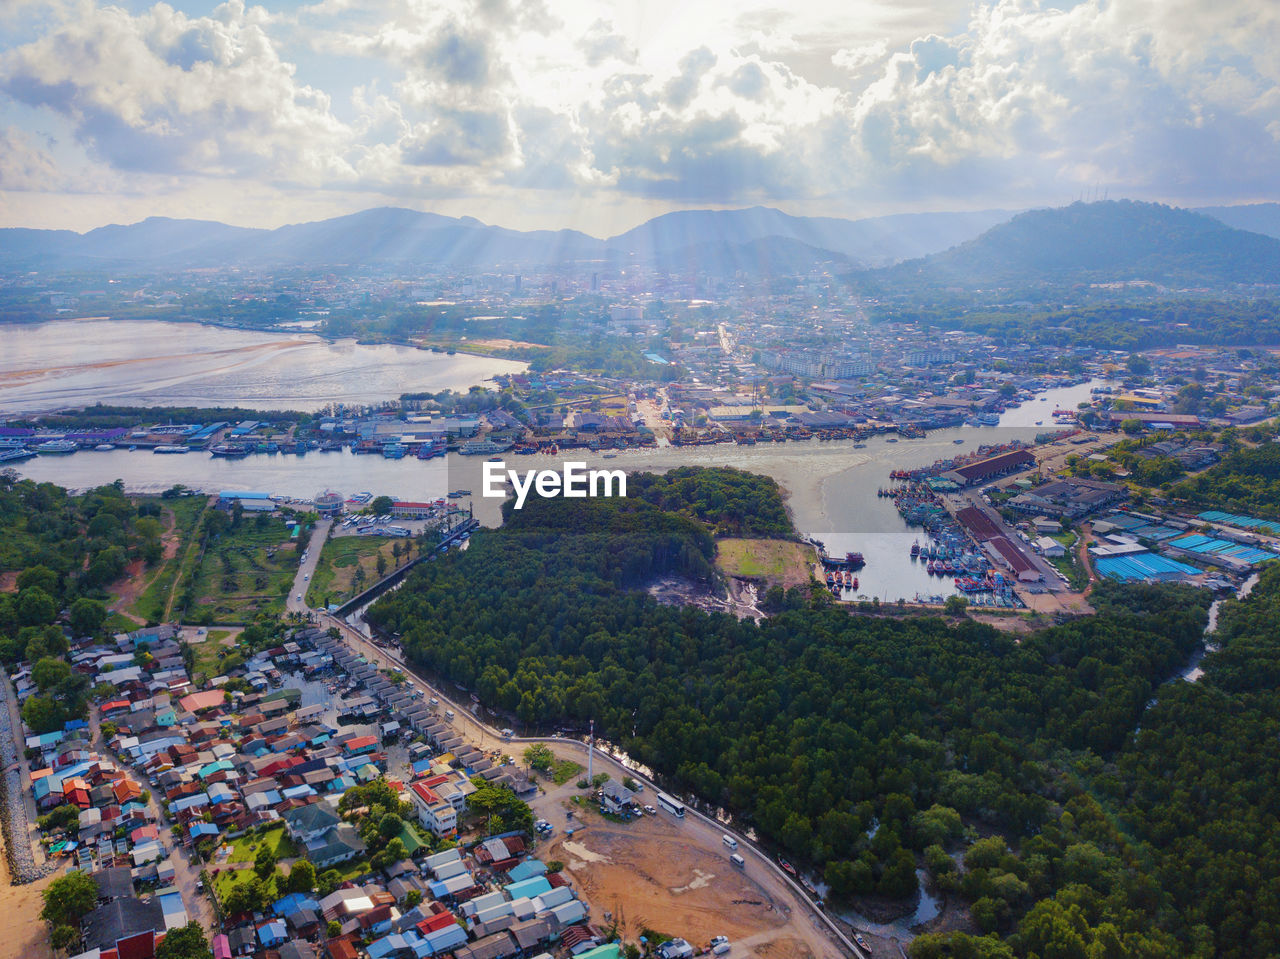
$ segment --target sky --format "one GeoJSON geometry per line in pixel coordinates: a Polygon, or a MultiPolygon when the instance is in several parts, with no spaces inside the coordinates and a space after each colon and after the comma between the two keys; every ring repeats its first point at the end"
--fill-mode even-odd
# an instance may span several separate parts
{"type": "Polygon", "coordinates": [[[567,227],[609,237],[670,209],[771,205],[794,214],[857,217],[897,212],[1053,206],[1096,194],[1192,205],[1280,200],[1280,2],[1273,0],[697,0],[175,0],[0,0],[0,225],[84,230],[159,215],[270,227],[393,204],[522,229],[567,227]]]}

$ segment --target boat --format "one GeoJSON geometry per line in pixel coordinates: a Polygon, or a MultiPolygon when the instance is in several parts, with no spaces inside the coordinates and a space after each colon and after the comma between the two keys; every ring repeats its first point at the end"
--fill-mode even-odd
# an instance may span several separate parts
{"type": "Polygon", "coordinates": [[[851,582],[851,588],[855,590],[859,589],[859,581],[858,577],[854,576],[851,582]]]}
{"type": "Polygon", "coordinates": [[[498,443],[487,439],[470,441],[459,446],[458,452],[463,455],[487,455],[505,452],[511,444],[498,443]]]}
{"type": "Polygon", "coordinates": [[[249,455],[249,449],[245,446],[237,444],[218,444],[211,447],[209,451],[214,457],[235,458],[241,458],[249,455]]]}
{"type": "Polygon", "coordinates": [[[153,448],[153,453],[160,454],[185,454],[190,452],[190,448],[186,446],[174,445],[159,445],[153,448]]]}
{"type": "Polygon", "coordinates": [[[862,553],[858,552],[846,552],[845,561],[850,569],[861,569],[865,564],[865,559],[862,553]]]}
{"type": "Polygon", "coordinates": [[[898,437],[890,437],[886,439],[886,443],[898,443],[898,437]]]}
{"type": "Polygon", "coordinates": [[[790,875],[794,877],[798,874],[795,869],[786,859],[779,857],[778,862],[782,869],[790,875]]]}
{"type": "Polygon", "coordinates": [[[115,448],[113,444],[107,443],[97,444],[94,448],[97,451],[109,451],[115,448]]]}
{"type": "Polygon", "coordinates": [[[866,448],[866,443],[856,443],[852,445],[854,449],[861,449],[866,448]]]}
{"type": "Polygon", "coordinates": [[[913,560],[918,558],[920,553],[920,545],[918,541],[916,541],[911,548],[910,554],[913,560]]]}
{"type": "Polygon", "coordinates": [[[965,441],[962,439],[958,438],[953,440],[953,443],[957,445],[962,445],[965,441]]]}
{"type": "Polygon", "coordinates": [[[38,455],[33,451],[22,448],[13,448],[0,451],[0,463],[12,462],[16,462],[28,459],[38,455]]]}
{"type": "Polygon", "coordinates": [[[404,457],[405,453],[405,449],[403,445],[399,443],[389,443],[382,446],[381,452],[384,458],[393,459],[400,459],[404,457]]]}
{"type": "Polygon", "coordinates": [[[616,458],[617,454],[613,453],[605,453],[602,458],[605,459],[612,459],[616,458]]]}
{"type": "Polygon", "coordinates": [[[67,455],[76,452],[79,448],[75,442],[68,440],[49,440],[38,445],[35,449],[36,453],[42,455],[67,455]]]}

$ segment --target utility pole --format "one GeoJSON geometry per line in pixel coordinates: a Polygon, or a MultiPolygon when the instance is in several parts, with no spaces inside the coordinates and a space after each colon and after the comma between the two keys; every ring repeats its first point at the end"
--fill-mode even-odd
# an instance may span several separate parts
{"type": "Polygon", "coordinates": [[[592,783],[593,777],[593,752],[594,730],[594,720],[590,720],[590,729],[588,741],[588,775],[587,777],[588,783],[592,783]]]}

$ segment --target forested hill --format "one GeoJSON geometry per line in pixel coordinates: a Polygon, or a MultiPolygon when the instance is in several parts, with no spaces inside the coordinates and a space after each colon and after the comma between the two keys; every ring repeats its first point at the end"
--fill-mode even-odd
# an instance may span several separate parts
{"type": "Polygon", "coordinates": [[[1240,448],[1211,468],[1176,485],[1172,495],[1206,507],[1211,506],[1250,515],[1259,518],[1280,521],[1280,446],[1270,441],[1254,448],[1240,448]]]}
{"type": "Polygon", "coordinates": [[[1091,203],[1024,213],[948,251],[881,270],[874,275],[888,288],[906,285],[979,287],[1014,286],[1044,282],[1116,282],[1143,280],[1159,283],[1196,284],[1275,283],[1280,270],[1280,239],[1229,227],[1213,217],[1163,205],[1125,200],[1091,203]]]}
{"type": "MultiPolygon", "coordinates": [[[[1165,751],[1151,729],[1160,728],[1182,691],[1160,684],[1183,665],[1203,630],[1208,594],[1187,588],[1099,585],[1092,597],[1099,614],[1014,640],[979,623],[852,616],[821,592],[793,594],[790,609],[760,624],[657,603],[635,588],[649,575],[699,567],[708,555],[692,521],[626,500],[531,502],[509,526],[476,534],[468,551],[421,566],[400,590],[375,603],[370,618],[401,635],[409,658],[476,691],[482,701],[532,724],[595,725],[678,792],[730,810],[773,848],[803,862],[825,879],[836,899],[873,894],[909,898],[920,862],[969,904],[978,934],[965,942],[922,939],[917,956],[1237,956],[1278,954],[1258,946],[1280,918],[1280,899],[1264,898],[1239,911],[1223,908],[1253,876],[1271,883],[1279,862],[1263,834],[1273,799],[1249,773],[1243,766],[1250,744],[1277,731],[1265,723],[1253,731],[1247,710],[1227,724],[1237,742],[1190,758],[1196,735],[1216,723],[1210,704],[1238,694],[1209,683],[1190,692],[1199,713],[1176,740],[1187,756],[1165,751]],[[1250,873],[1210,875],[1215,888],[1195,890],[1200,866],[1229,872],[1248,841],[1250,873]],[[1222,770],[1201,782],[1194,777],[1222,760],[1222,770]],[[1236,836],[1231,817],[1256,825],[1236,836]],[[1214,815],[1210,825],[1196,811],[1203,803],[1214,815]],[[1179,784],[1171,793],[1160,783],[1171,775],[1179,784]]],[[[1259,670],[1250,695],[1263,702],[1274,664],[1259,670]]],[[[1227,668],[1227,653],[1210,659],[1212,673],[1227,668]]],[[[1275,643],[1255,636],[1259,658],[1275,643]]]]}

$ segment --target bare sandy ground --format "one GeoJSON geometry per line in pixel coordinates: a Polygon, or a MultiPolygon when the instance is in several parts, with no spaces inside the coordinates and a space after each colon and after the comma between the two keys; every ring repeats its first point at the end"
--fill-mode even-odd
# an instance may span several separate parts
{"type": "Polygon", "coordinates": [[[0,938],[0,959],[53,959],[54,954],[48,940],[49,926],[38,917],[43,904],[41,893],[54,877],[47,877],[35,883],[18,886],[10,885],[11,877],[6,858],[0,854],[0,913],[3,917],[4,934],[0,938]]]}
{"type": "Polygon", "coordinates": [[[695,945],[706,945],[713,935],[727,935],[735,944],[735,952],[750,955],[812,959],[813,954],[793,916],[787,915],[769,894],[721,856],[710,855],[685,835],[686,823],[679,826],[650,816],[626,825],[616,825],[588,811],[581,814],[588,824],[569,839],[561,833],[539,853],[543,859],[563,861],[566,873],[592,907],[592,920],[606,926],[615,920],[625,938],[635,941],[644,928],[685,937],[695,945]]]}

